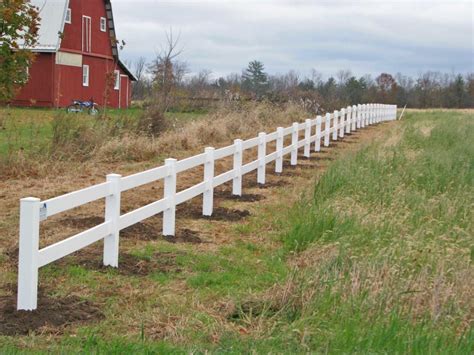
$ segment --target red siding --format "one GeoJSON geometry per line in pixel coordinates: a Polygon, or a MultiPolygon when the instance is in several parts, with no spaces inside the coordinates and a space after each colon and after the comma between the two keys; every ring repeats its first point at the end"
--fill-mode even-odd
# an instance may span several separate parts
{"type": "Polygon", "coordinates": [[[100,18],[102,17],[106,18],[106,13],[104,0],[70,0],[69,8],[72,10],[72,19],[71,24],[65,24],[64,35],[61,45],[61,50],[82,51],[82,17],[85,16],[91,17],[91,33],[92,37],[91,44],[91,54],[105,55],[106,56],[112,57],[112,52],[109,34],[108,23],[106,32],[100,31],[100,18]]]}
{"type": "Polygon", "coordinates": [[[105,33],[100,30],[100,17],[106,18],[105,0],[70,0],[71,16],[71,24],[65,24],[64,32],[60,50],[66,52],[81,54],[83,65],[89,65],[89,86],[84,88],[82,80],[82,67],[59,65],[55,64],[55,54],[49,54],[43,53],[39,55],[39,59],[31,69],[31,81],[21,92],[14,103],[19,105],[61,107],[66,107],[74,100],[88,100],[92,98],[101,106],[105,105],[115,108],[125,108],[129,106],[131,97],[129,78],[121,78],[121,90],[114,90],[114,71],[119,69],[121,74],[126,75],[118,66],[116,59],[113,57],[108,24],[105,33]],[[83,30],[82,22],[83,16],[91,17],[91,52],[83,52],[82,34],[83,30]]]}
{"type": "Polygon", "coordinates": [[[33,64],[29,70],[29,82],[21,90],[13,102],[14,105],[40,107],[52,107],[53,87],[53,71],[55,59],[55,54],[47,53],[38,54],[33,64]]]}
{"type": "Polygon", "coordinates": [[[107,97],[107,106],[119,108],[119,100],[118,91],[114,90],[114,82],[110,78],[107,86],[107,73],[113,78],[113,74],[117,64],[112,60],[107,60],[100,58],[83,56],[83,65],[89,65],[89,86],[85,87],[82,83],[82,68],[59,65],[56,66],[56,106],[63,107],[67,106],[74,100],[88,100],[92,98],[101,106],[105,106],[105,100],[107,97]]]}

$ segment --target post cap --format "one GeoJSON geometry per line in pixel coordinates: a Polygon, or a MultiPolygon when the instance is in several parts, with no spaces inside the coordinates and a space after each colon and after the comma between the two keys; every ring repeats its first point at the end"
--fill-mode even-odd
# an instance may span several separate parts
{"type": "Polygon", "coordinates": [[[39,198],[29,197],[25,198],[24,198],[20,200],[23,203],[36,203],[42,201],[39,198]]]}
{"type": "Polygon", "coordinates": [[[165,160],[165,164],[167,165],[176,163],[177,161],[177,159],[173,158],[169,158],[165,160]]]}
{"type": "Polygon", "coordinates": [[[112,174],[108,174],[106,177],[108,178],[106,179],[118,179],[122,178],[122,175],[113,173],[112,174]]]}

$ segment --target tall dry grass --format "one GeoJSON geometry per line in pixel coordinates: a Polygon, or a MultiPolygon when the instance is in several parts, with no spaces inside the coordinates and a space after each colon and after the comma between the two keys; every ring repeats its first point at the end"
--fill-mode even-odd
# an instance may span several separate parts
{"type": "MultiPolygon", "coordinates": [[[[243,139],[256,136],[259,131],[273,131],[280,125],[288,126],[293,122],[306,118],[306,114],[298,105],[277,106],[267,103],[246,103],[236,105],[230,104],[222,105],[214,111],[196,120],[178,124],[173,120],[159,136],[150,136],[139,127],[142,120],[126,116],[104,119],[87,119],[74,115],[56,114],[50,124],[48,135],[38,133],[29,138],[28,150],[21,147],[0,154],[0,178],[37,177],[60,173],[66,169],[82,164],[159,161],[167,156],[183,157],[203,149],[207,146],[218,146],[231,144],[236,137],[243,139]]],[[[15,134],[20,137],[21,129],[15,134]]]]}
{"type": "Polygon", "coordinates": [[[243,139],[254,137],[261,131],[273,131],[280,125],[289,126],[292,122],[303,120],[307,115],[298,105],[290,105],[282,107],[277,107],[267,103],[234,106],[224,106],[200,119],[179,127],[170,129],[157,138],[150,137],[132,132],[120,137],[114,137],[106,142],[97,150],[95,158],[101,161],[114,162],[127,160],[136,161],[142,161],[155,158],[164,155],[172,155],[179,157],[199,151],[208,145],[217,147],[232,144],[233,140],[239,138],[243,139]]]}

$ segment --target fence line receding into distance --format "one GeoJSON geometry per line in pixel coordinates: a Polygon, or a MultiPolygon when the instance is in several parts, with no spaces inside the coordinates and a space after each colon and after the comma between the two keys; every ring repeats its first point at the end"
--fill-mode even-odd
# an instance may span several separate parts
{"type": "Polygon", "coordinates": [[[304,148],[304,156],[309,158],[312,150],[319,153],[322,143],[326,148],[332,140],[336,140],[351,132],[370,125],[389,120],[396,120],[397,107],[393,105],[371,104],[346,107],[324,117],[319,116],[286,128],[280,127],[273,133],[260,133],[257,137],[243,141],[237,138],[233,145],[217,149],[210,147],[205,149],[204,153],[182,160],[166,159],[165,165],[150,170],[125,177],[115,174],[108,175],[106,182],[81,190],[43,201],[37,198],[25,198],[20,201],[20,229],[17,310],[33,310],[37,309],[38,272],[40,268],[86,247],[100,240],[104,239],[103,262],[105,266],[118,267],[119,253],[119,237],[120,231],[139,222],[163,212],[163,236],[175,236],[175,222],[176,206],[202,194],[203,198],[202,212],[204,216],[212,216],[214,188],[232,180],[232,194],[238,196],[242,195],[242,176],[251,172],[257,170],[257,183],[265,185],[266,165],[275,161],[275,173],[283,172],[283,158],[290,153],[292,166],[298,164],[298,149],[304,148]],[[52,216],[105,197],[105,218],[103,223],[45,248],[39,249],[40,223],[52,216]],[[121,193],[159,180],[164,180],[164,195],[162,199],[125,214],[120,214],[121,193]],[[199,166],[204,166],[203,181],[182,191],[177,191],[177,174],[199,166]],[[214,165],[216,161],[233,155],[233,169],[215,177],[214,165]],[[243,151],[253,148],[259,149],[257,159],[243,166],[243,151]],[[276,151],[267,155],[267,145],[276,141],[276,151]],[[284,146],[285,136],[291,136],[291,145],[284,146]],[[304,130],[304,138],[300,140],[300,133],[304,130]]]}

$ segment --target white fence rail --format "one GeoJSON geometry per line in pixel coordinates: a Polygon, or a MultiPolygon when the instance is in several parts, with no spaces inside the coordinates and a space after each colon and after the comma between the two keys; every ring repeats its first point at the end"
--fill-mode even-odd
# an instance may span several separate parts
{"type": "Polygon", "coordinates": [[[321,116],[285,128],[279,127],[274,133],[260,133],[257,137],[244,141],[236,139],[233,145],[218,149],[206,148],[204,153],[182,160],[166,159],[165,165],[140,173],[125,177],[115,174],[108,175],[105,183],[97,185],[44,201],[36,198],[25,198],[20,201],[20,228],[18,290],[17,310],[35,310],[37,306],[38,272],[40,268],[98,241],[104,239],[103,262],[105,266],[118,267],[119,253],[119,235],[121,230],[163,212],[163,236],[175,236],[175,222],[176,206],[197,196],[203,195],[202,211],[204,216],[211,216],[213,212],[213,202],[214,188],[232,180],[232,194],[241,196],[242,192],[242,176],[251,172],[257,170],[257,182],[265,185],[266,165],[275,161],[275,173],[283,172],[283,158],[290,153],[292,166],[298,164],[298,151],[303,147],[305,157],[310,157],[311,147],[317,152],[321,150],[321,145],[329,146],[332,134],[332,140],[338,140],[346,134],[364,127],[384,121],[396,119],[397,107],[393,105],[365,104],[345,108],[332,114],[327,113],[324,120],[321,116]],[[43,249],[39,249],[40,223],[53,215],[105,198],[105,221],[101,224],[43,249]],[[164,195],[162,199],[125,214],[120,215],[121,192],[164,179],[164,195]],[[183,191],[177,191],[177,174],[199,166],[204,166],[203,181],[183,191]],[[216,176],[214,168],[215,160],[233,156],[233,169],[216,176]],[[257,148],[258,154],[256,161],[243,165],[243,152],[252,148],[257,148]],[[276,151],[267,155],[267,144],[276,142],[276,151]],[[285,136],[291,136],[291,145],[284,146],[285,136]],[[299,136],[304,130],[304,138],[300,141],[299,136]]]}

